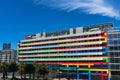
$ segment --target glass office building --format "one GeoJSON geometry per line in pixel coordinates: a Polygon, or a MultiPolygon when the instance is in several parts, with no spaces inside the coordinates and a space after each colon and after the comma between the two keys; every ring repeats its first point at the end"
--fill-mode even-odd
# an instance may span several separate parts
{"type": "Polygon", "coordinates": [[[109,52],[110,64],[109,62],[111,73],[113,73],[114,75],[118,75],[119,74],[120,76],[120,30],[118,29],[119,30],[114,30],[108,31],[108,42],[109,52]]]}
{"type": "Polygon", "coordinates": [[[21,40],[18,44],[18,52],[17,57],[18,55],[18,62],[23,62],[30,63],[34,61],[35,61],[39,64],[48,64],[51,68],[56,69],[59,74],[66,78],[74,79],[81,80],[79,79],[96,80],[108,80],[109,72],[109,68],[108,64],[109,60],[109,55],[108,53],[110,48],[108,48],[108,35],[109,35],[107,31],[109,29],[113,29],[113,24],[111,23],[105,23],[107,24],[103,24],[88,26],[84,27],[72,28],[65,30],[58,31],[52,32],[45,32],[36,34],[28,35],[27,35],[25,40],[21,40]]]}

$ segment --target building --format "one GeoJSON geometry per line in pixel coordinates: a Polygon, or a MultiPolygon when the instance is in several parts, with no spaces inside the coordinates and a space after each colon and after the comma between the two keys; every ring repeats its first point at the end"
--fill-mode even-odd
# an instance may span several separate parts
{"type": "Polygon", "coordinates": [[[108,31],[108,46],[109,52],[110,62],[109,65],[111,66],[109,66],[112,74],[115,75],[120,75],[120,30],[119,29],[117,30],[112,30],[108,31]]]}
{"type": "Polygon", "coordinates": [[[108,80],[110,74],[109,73],[109,56],[108,52],[109,52],[107,36],[108,34],[107,30],[112,29],[113,29],[113,23],[104,23],[106,24],[101,24],[89,26],[74,28],[52,32],[46,32],[35,34],[28,35],[26,36],[26,40],[21,40],[18,44],[18,52],[17,56],[18,58],[18,62],[23,62],[30,63],[34,61],[35,61],[39,64],[48,64],[52,69],[56,69],[59,75],[61,75],[61,77],[71,78],[79,80],[79,79],[96,80],[108,80]]]}
{"type": "Polygon", "coordinates": [[[11,49],[11,44],[9,43],[3,43],[3,50],[6,50],[11,49]]]}
{"type": "Polygon", "coordinates": [[[15,62],[16,60],[16,55],[17,51],[13,49],[11,49],[11,44],[9,43],[5,43],[3,44],[3,48],[4,49],[0,50],[0,63],[3,62],[10,62],[8,63],[12,62],[15,62]]]}

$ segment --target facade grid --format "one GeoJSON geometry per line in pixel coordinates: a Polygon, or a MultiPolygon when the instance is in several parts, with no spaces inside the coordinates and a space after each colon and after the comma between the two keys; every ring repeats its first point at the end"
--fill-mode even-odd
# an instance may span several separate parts
{"type": "Polygon", "coordinates": [[[72,28],[64,31],[53,32],[37,34],[33,36],[29,35],[26,36],[27,39],[25,40],[21,40],[18,44],[18,55],[17,53],[18,58],[18,62],[23,62],[30,63],[34,61],[35,61],[39,64],[47,64],[52,65],[52,68],[57,70],[63,77],[77,79],[77,80],[81,79],[94,80],[108,80],[109,73],[108,64],[109,60],[108,53],[108,44],[107,39],[108,33],[107,35],[106,29],[111,28],[113,28],[113,24],[111,23],[106,23],[108,24],[103,24],[86,27],[84,27],[72,28]]]}
{"type": "MultiPolygon", "coordinates": [[[[108,40],[109,52],[110,64],[109,62],[110,66],[111,71],[120,71],[120,63],[119,65],[120,61],[120,31],[118,30],[111,30],[113,31],[109,31],[108,34],[108,40]]],[[[117,74],[117,73],[116,72],[116,74],[117,74]]]]}

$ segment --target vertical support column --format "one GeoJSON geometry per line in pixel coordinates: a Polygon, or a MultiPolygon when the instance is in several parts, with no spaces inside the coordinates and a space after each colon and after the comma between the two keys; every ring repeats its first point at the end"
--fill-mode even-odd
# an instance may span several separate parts
{"type": "Polygon", "coordinates": [[[77,65],[76,69],[77,71],[77,75],[76,73],[77,77],[77,80],[80,80],[79,70],[78,72],[79,65],[77,65]]]}
{"type": "Polygon", "coordinates": [[[111,80],[111,71],[109,70],[108,76],[108,80],[111,80]]]}
{"type": "Polygon", "coordinates": [[[91,71],[89,69],[88,74],[88,80],[91,80],[91,71]]]}
{"type": "MultiPolygon", "coordinates": [[[[67,76],[65,77],[69,78],[69,70],[67,70],[67,75],[66,73],[67,76]]],[[[68,68],[69,66],[70,65],[65,66],[68,68]]]]}
{"type": "Polygon", "coordinates": [[[90,69],[91,65],[88,65],[89,70],[88,73],[88,80],[91,80],[91,73],[90,69]]]}
{"type": "Polygon", "coordinates": [[[103,70],[102,72],[101,70],[101,80],[104,80],[103,70]]]}
{"type": "Polygon", "coordinates": [[[67,70],[66,78],[69,78],[69,70],[67,70]]]}
{"type": "Polygon", "coordinates": [[[78,70],[77,73],[77,80],[80,80],[80,76],[78,70]]]}

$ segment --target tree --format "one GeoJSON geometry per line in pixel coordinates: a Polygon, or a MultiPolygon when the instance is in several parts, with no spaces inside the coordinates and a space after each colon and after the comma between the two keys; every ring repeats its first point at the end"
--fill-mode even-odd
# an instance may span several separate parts
{"type": "Polygon", "coordinates": [[[19,72],[21,76],[21,80],[23,77],[22,78],[23,74],[25,74],[25,66],[26,66],[24,62],[20,62],[19,65],[19,72]]]}
{"type": "Polygon", "coordinates": [[[35,69],[33,65],[31,64],[26,64],[25,69],[25,71],[28,75],[29,73],[29,80],[31,80],[31,73],[32,75],[35,71],[35,69]]]}
{"type": "Polygon", "coordinates": [[[3,74],[3,80],[6,80],[4,79],[8,76],[7,75],[9,64],[7,62],[3,62],[1,65],[1,71],[3,74]]]}
{"type": "Polygon", "coordinates": [[[2,63],[0,63],[0,73],[2,73],[3,72],[2,63]]]}
{"type": "Polygon", "coordinates": [[[45,79],[45,75],[49,73],[49,70],[47,66],[48,65],[42,64],[39,66],[39,71],[38,72],[41,76],[42,74],[43,80],[45,79]]]}
{"type": "Polygon", "coordinates": [[[39,69],[39,65],[35,62],[33,62],[32,65],[34,66],[35,70],[33,74],[33,80],[35,79],[35,75],[38,71],[39,69]]]}
{"type": "Polygon", "coordinates": [[[0,73],[2,73],[2,63],[0,63],[0,73]]]}
{"type": "Polygon", "coordinates": [[[12,62],[12,64],[11,62],[8,69],[11,73],[12,71],[12,80],[14,80],[15,76],[14,75],[15,71],[16,73],[18,69],[18,66],[16,62],[12,62]]]}

